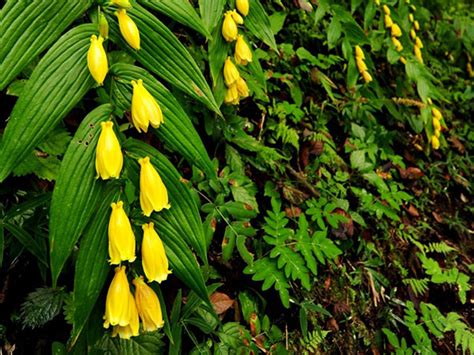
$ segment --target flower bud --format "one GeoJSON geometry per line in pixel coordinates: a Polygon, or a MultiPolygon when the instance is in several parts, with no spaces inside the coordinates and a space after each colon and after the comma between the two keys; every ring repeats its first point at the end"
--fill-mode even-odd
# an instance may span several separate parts
{"type": "Polygon", "coordinates": [[[235,53],[234,58],[237,64],[246,65],[247,63],[252,61],[252,53],[248,45],[244,39],[242,35],[238,35],[235,48],[235,53]]]}
{"type": "Polygon", "coordinates": [[[127,9],[132,7],[129,0],[111,0],[112,4],[113,4],[119,7],[127,9]]]}
{"type": "Polygon", "coordinates": [[[375,4],[378,6],[380,6],[380,0],[375,0],[375,4]]]}
{"type": "Polygon", "coordinates": [[[140,205],[145,216],[149,217],[153,211],[159,212],[160,210],[170,208],[167,190],[160,176],[150,161],[150,157],[145,157],[138,160],[141,167],[140,174],[140,205]]]}
{"type": "Polygon", "coordinates": [[[130,305],[129,298],[130,290],[129,285],[125,271],[125,266],[115,268],[115,274],[109,287],[106,298],[106,307],[104,320],[105,318],[104,327],[108,328],[110,324],[114,326],[119,325],[123,327],[130,324],[130,305]]]}
{"type": "Polygon", "coordinates": [[[87,58],[88,67],[91,74],[95,81],[100,85],[102,85],[108,71],[108,65],[107,56],[105,51],[103,45],[104,38],[100,37],[98,39],[96,35],[91,35],[91,44],[88,51],[87,58]]]}
{"type": "Polygon", "coordinates": [[[422,42],[420,38],[418,37],[416,37],[415,42],[415,43],[420,49],[424,47],[422,42]]]}
{"type": "Polygon", "coordinates": [[[402,34],[400,27],[396,24],[394,23],[391,28],[391,33],[392,37],[400,37],[402,34]]]}
{"type": "Polygon", "coordinates": [[[229,11],[225,13],[222,27],[222,31],[221,31],[224,38],[227,42],[231,42],[237,39],[238,31],[237,25],[234,20],[230,11],[229,11]]]}
{"type": "Polygon", "coordinates": [[[108,236],[109,242],[108,246],[110,261],[109,259],[110,264],[119,264],[123,261],[133,262],[136,258],[135,253],[135,237],[129,219],[124,210],[122,201],[119,201],[111,204],[112,212],[109,220],[108,231],[108,236]]]}
{"type": "Polygon", "coordinates": [[[436,117],[433,117],[432,123],[434,131],[436,132],[437,131],[441,131],[441,128],[440,119],[436,117]]]}
{"type": "Polygon", "coordinates": [[[435,148],[435,150],[439,149],[440,145],[440,142],[438,137],[434,135],[433,135],[431,139],[431,144],[434,150],[435,148]]]}
{"type": "Polygon", "coordinates": [[[136,287],[135,294],[135,299],[138,312],[143,324],[143,329],[147,332],[154,331],[159,328],[163,327],[164,323],[160,303],[156,294],[151,287],[150,287],[144,282],[143,277],[133,279],[133,283],[136,287]]]}
{"type": "Polygon", "coordinates": [[[419,23],[416,19],[414,22],[414,27],[416,31],[419,31],[420,27],[419,23]]]}
{"type": "Polygon", "coordinates": [[[414,54],[417,59],[420,63],[423,63],[423,59],[421,51],[419,47],[415,44],[414,47],[414,54]]]}
{"type": "Polygon", "coordinates": [[[132,121],[136,129],[140,132],[142,131],[147,132],[150,123],[154,128],[158,128],[160,124],[164,122],[161,108],[149,91],[144,87],[142,78],[136,81],[132,80],[133,91],[131,109],[132,121]]]}
{"type": "Polygon", "coordinates": [[[226,94],[224,100],[224,101],[226,104],[230,104],[237,105],[239,102],[239,93],[237,87],[237,83],[235,83],[233,84],[227,88],[226,94]]]}
{"type": "Polygon", "coordinates": [[[245,98],[249,96],[249,90],[246,81],[241,77],[240,76],[236,83],[238,93],[241,98],[245,98]]]}
{"type": "Polygon", "coordinates": [[[116,12],[117,18],[118,16],[119,27],[122,35],[128,44],[134,49],[139,50],[140,48],[140,34],[137,26],[133,20],[127,14],[125,9],[121,8],[116,12]]]}
{"type": "Polygon", "coordinates": [[[412,13],[410,13],[409,16],[409,20],[410,22],[414,22],[414,17],[412,13]]]}
{"type": "Polygon", "coordinates": [[[236,5],[237,9],[243,16],[247,16],[249,12],[249,0],[236,0],[236,5]]]}
{"type": "Polygon", "coordinates": [[[391,28],[393,24],[393,22],[390,15],[385,15],[384,18],[385,28],[391,28]]]}
{"type": "Polygon", "coordinates": [[[400,59],[400,61],[404,64],[408,63],[407,62],[405,57],[401,56],[400,59]]]}
{"type": "Polygon", "coordinates": [[[391,14],[390,10],[387,5],[383,5],[383,10],[386,15],[390,15],[391,14]]]}
{"type": "Polygon", "coordinates": [[[391,39],[396,49],[396,51],[400,52],[401,51],[403,50],[403,47],[401,43],[396,37],[392,37],[391,39]]]}
{"type": "Polygon", "coordinates": [[[225,83],[228,87],[235,83],[240,76],[239,72],[237,68],[232,62],[229,56],[226,60],[225,62],[223,71],[225,83]]]}
{"type": "Polygon", "coordinates": [[[362,75],[365,82],[368,83],[372,81],[373,80],[371,75],[366,71],[364,71],[363,73],[362,71],[362,75]]]}
{"type": "Polygon", "coordinates": [[[365,57],[364,53],[360,47],[361,46],[356,45],[355,48],[356,57],[358,57],[362,59],[365,59],[365,57]]]}
{"type": "Polygon", "coordinates": [[[431,111],[433,117],[439,119],[437,120],[441,120],[442,119],[442,115],[440,111],[437,108],[433,107],[431,111]]]}
{"type": "Polygon", "coordinates": [[[101,12],[99,15],[99,32],[100,36],[106,39],[108,38],[109,28],[108,22],[104,14],[101,12]]]}
{"type": "Polygon", "coordinates": [[[356,57],[356,64],[359,71],[361,74],[363,71],[367,71],[367,69],[368,69],[363,59],[356,57]]]}
{"type": "Polygon", "coordinates": [[[119,142],[113,129],[113,123],[111,120],[106,122],[101,122],[101,131],[96,148],[96,156],[95,165],[97,173],[97,177],[101,177],[104,181],[111,178],[118,178],[122,169],[123,163],[123,156],[119,142]]]}
{"type": "Polygon", "coordinates": [[[231,15],[236,24],[242,25],[244,22],[243,17],[238,14],[236,10],[232,10],[231,13],[231,15]]]}
{"type": "Polygon", "coordinates": [[[411,29],[410,32],[410,37],[413,41],[414,40],[417,38],[416,31],[413,29],[411,29]]]}
{"type": "Polygon", "coordinates": [[[149,282],[156,281],[160,283],[168,278],[167,277],[171,272],[168,268],[168,261],[163,244],[154,228],[154,224],[151,222],[148,224],[144,224],[142,227],[144,232],[141,249],[142,257],[142,264],[145,275],[149,282]]]}

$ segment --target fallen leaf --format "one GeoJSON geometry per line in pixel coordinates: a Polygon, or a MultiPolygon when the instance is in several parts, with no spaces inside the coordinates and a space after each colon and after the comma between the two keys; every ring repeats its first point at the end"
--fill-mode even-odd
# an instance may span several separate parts
{"type": "Polygon", "coordinates": [[[289,207],[285,208],[285,213],[288,218],[292,218],[299,217],[301,213],[301,209],[298,207],[291,206],[293,207],[289,207]]]}
{"type": "Polygon", "coordinates": [[[215,292],[210,296],[210,300],[214,308],[214,309],[218,315],[222,314],[232,307],[234,303],[234,300],[224,293],[219,292],[215,292]]]}
{"type": "Polygon", "coordinates": [[[448,140],[451,142],[453,147],[457,149],[460,152],[458,153],[464,154],[465,150],[465,149],[464,145],[460,142],[458,138],[454,136],[450,136],[448,140]]]}
{"type": "Polygon", "coordinates": [[[406,209],[409,214],[413,217],[419,217],[419,215],[420,215],[418,210],[411,204],[410,205],[407,209],[406,209]]]}
{"type": "Polygon", "coordinates": [[[401,177],[404,179],[405,179],[413,180],[418,179],[425,175],[424,174],[422,170],[416,167],[409,167],[406,169],[399,168],[399,172],[401,177]]]}
{"type": "Polygon", "coordinates": [[[432,214],[435,219],[438,223],[442,223],[443,221],[443,217],[439,214],[433,211],[432,214]]]}

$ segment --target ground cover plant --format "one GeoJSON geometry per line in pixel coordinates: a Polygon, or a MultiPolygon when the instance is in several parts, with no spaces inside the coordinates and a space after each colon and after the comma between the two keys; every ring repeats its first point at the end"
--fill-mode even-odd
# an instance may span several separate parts
{"type": "Polygon", "coordinates": [[[6,1],[2,6],[0,157],[0,344],[4,353],[105,354],[361,354],[474,354],[472,274],[474,270],[473,258],[473,69],[474,15],[469,1],[357,0],[348,1],[176,0],[6,1]]]}

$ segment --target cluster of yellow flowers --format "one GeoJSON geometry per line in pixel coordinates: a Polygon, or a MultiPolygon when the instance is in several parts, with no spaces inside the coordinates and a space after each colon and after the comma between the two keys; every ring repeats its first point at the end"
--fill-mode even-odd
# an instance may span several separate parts
{"type": "MultiPolygon", "coordinates": [[[[126,272],[126,266],[120,264],[124,262],[133,263],[136,259],[136,239],[129,219],[124,209],[124,201],[118,201],[111,204],[112,210],[108,226],[108,244],[109,264],[118,266],[115,270],[115,275],[107,292],[104,327],[114,326],[111,335],[126,339],[139,334],[139,319],[141,319],[144,331],[153,331],[164,326],[159,300],[153,289],[146,284],[142,276],[137,276],[133,281],[136,293],[131,292],[126,272]]],[[[119,141],[114,131],[112,121],[101,122],[101,131],[96,148],[96,156],[95,165],[98,177],[104,180],[119,178],[123,165],[123,155],[119,141]]],[[[143,234],[141,247],[142,267],[148,282],[163,282],[170,272],[164,246],[155,229],[154,223],[142,224],[143,234]]],[[[167,190],[159,174],[150,161],[149,156],[138,160],[140,167],[140,205],[144,215],[149,217],[152,212],[170,208],[167,190]]],[[[163,115],[159,105],[151,94],[145,87],[142,79],[131,81],[133,89],[131,111],[133,125],[140,132],[147,132],[149,125],[157,129],[163,121],[163,115]]],[[[99,18],[99,37],[92,35],[88,57],[88,66],[91,74],[98,84],[102,85],[108,70],[107,57],[102,43],[108,34],[107,19],[101,14],[99,18]]],[[[129,45],[136,50],[140,50],[140,38],[137,26],[125,12],[130,6],[129,0],[112,0],[113,4],[120,7],[116,13],[121,33],[129,45]]]]}
{"type": "MultiPolygon", "coordinates": [[[[240,65],[246,65],[252,61],[252,53],[248,45],[243,36],[239,34],[237,25],[241,25],[245,22],[240,14],[244,16],[248,15],[249,11],[249,0],[236,0],[236,6],[239,13],[234,9],[225,13],[221,32],[224,38],[228,42],[236,41],[234,57],[235,62],[240,65]]],[[[228,56],[225,62],[223,71],[225,83],[227,87],[227,91],[224,99],[224,103],[237,105],[241,98],[248,97],[249,93],[248,87],[246,82],[240,75],[238,69],[228,56]]]]}
{"type": "Polygon", "coordinates": [[[439,139],[441,134],[441,121],[443,118],[441,113],[437,108],[433,107],[431,111],[432,115],[433,135],[431,139],[431,143],[432,147],[436,150],[440,148],[440,143],[439,139]]]}
{"type": "MultiPolygon", "coordinates": [[[[424,46],[421,40],[417,35],[416,31],[420,30],[420,26],[418,21],[414,19],[414,17],[413,13],[409,13],[409,21],[413,24],[411,29],[410,32],[410,37],[414,42],[414,54],[417,60],[421,63],[423,63],[423,59],[421,50],[424,46]]],[[[411,5],[411,9],[416,12],[416,7],[413,5],[411,5]]]]}
{"type": "MultiPolygon", "coordinates": [[[[396,51],[400,52],[403,50],[403,46],[398,38],[402,36],[402,32],[400,26],[394,22],[393,21],[391,17],[391,13],[390,9],[387,5],[383,5],[384,16],[384,20],[385,28],[390,29],[391,33],[391,38],[392,42],[395,47],[396,51]]],[[[400,59],[403,63],[407,63],[404,57],[401,57],[400,59]]]]}
{"type": "Polygon", "coordinates": [[[364,53],[360,47],[360,46],[356,45],[355,48],[355,55],[356,63],[357,67],[365,82],[368,83],[372,81],[372,76],[368,73],[368,69],[365,63],[365,57],[364,53]]]}

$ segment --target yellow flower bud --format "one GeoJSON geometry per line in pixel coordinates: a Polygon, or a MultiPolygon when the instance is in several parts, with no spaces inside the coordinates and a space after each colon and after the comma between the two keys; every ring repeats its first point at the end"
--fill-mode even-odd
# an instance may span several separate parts
{"type": "Polygon", "coordinates": [[[122,35],[128,44],[134,49],[139,50],[140,48],[140,34],[137,26],[133,20],[128,16],[125,9],[121,8],[116,12],[117,18],[118,16],[119,27],[122,35]]]}
{"type": "Polygon", "coordinates": [[[412,5],[410,6],[413,11],[416,11],[417,9],[415,5],[412,5]]]}
{"type": "Polygon", "coordinates": [[[361,73],[365,71],[368,69],[363,59],[356,57],[356,64],[359,71],[361,73]]]}
{"type": "Polygon", "coordinates": [[[434,150],[435,148],[435,150],[439,149],[440,145],[440,142],[438,137],[434,135],[433,135],[431,139],[431,144],[434,150]]]}
{"type": "Polygon", "coordinates": [[[420,27],[419,23],[416,19],[414,22],[414,27],[416,31],[419,31],[420,27]]]}
{"type": "Polygon", "coordinates": [[[136,287],[135,294],[135,299],[139,315],[141,320],[143,324],[143,328],[145,332],[153,331],[159,328],[163,327],[164,323],[160,303],[157,296],[153,290],[144,282],[143,277],[133,279],[133,283],[136,287]]]}
{"type": "Polygon", "coordinates": [[[415,44],[414,48],[414,52],[415,56],[420,63],[423,63],[423,59],[421,51],[419,47],[415,44]]]}
{"type": "Polygon", "coordinates": [[[375,4],[378,6],[380,6],[380,0],[375,0],[375,4]]]}
{"type": "Polygon", "coordinates": [[[391,28],[393,24],[393,22],[390,15],[385,15],[384,18],[385,28],[391,28]]]}
{"type": "Polygon", "coordinates": [[[113,328],[112,336],[114,337],[118,335],[122,339],[129,339],[133,336],[139,336],[139,318],[137,309],[135,301],[133,295],[129,290],[129,324],[126,326],[115,325],[113,328]]]}
{"type": "Polygon", "coordinates": [[[140,205],[145,216],[149,217],[153,211],[159,212],[160,210],[170,208],[167,190],[160,176],[151,163],[148,156],[138,160],[141,167],[140,174],[140,205]]]}
{"type": "Polygon", "coordinates": [[[383,10],[386,15],[390,15],[391,14],[390,10],[387,5],[383,5],[383,10]]]}
{"type": "Polygon", "coordinates": [[[417,38],[416,31],[413,29],[411,29],[410,32],[410,37],[413,41],[414,40],[417,38]]]}
{"type": "Polygon", "coordinates": [[[238,93],[241,98],[245,98],[249,96],[249,90],[246,81],[241,77],[237,80],[236,85],[238,93]]]}
{"type": "Polygon", "coordinates": [[[420,38],[418,37],[416,37],[415,42],[416,44],[420,49],[424,47],[422,42],[420,38]]]}
{"type": "Polygon", "coordinates": [[[431,98],[427,98],[427,103],[430,105],[432,105],[432,99],[431,98]]]}
{"type": "Polygon", "coordinates": [[[160,124],[164,122],[162,112],[160,106],[148,90],[144,87],[142,78],[136,81],[132,80],[133,91],[131,109],[132,121],[137,130],[147,132],[150,123],[154,128],[158,128],[160,124]]]}
{"type": "Polygon", "coordinates": [[[108,22],[104,14],[100,12],[99,17],[99,32],[100,36],[106,39],[108,38],[109,28],[108,22]]]}
{"type": "Polygon", "coordinates": [[[236,5],[237,9],[243,16],[247,16],[249,12],[249,0],[236,0],[236,5]]]}
{"type": "Polygon", "coordinates": [[[229,56],[226,60],[225,62],[223,71],[225,83],[228,87],[235,83],[238,79],[240,76],[239,72],[237,68],[232,62],[229,56]]]}
{"type": "Polygon", "coordinates": [[[401,43],[396,37],[392,37],[391,39],[397,51],[399,52],[403,50],[403,47],[401,43]]]}
{"type": "Polygon", "coordinates": [[[401,56],[400,59],[400,61],[404,64],[408,63],[407,62],[405,57],[401,56]]]}
{"type": "Polygon", "coordinates": [[[468,74],[470,78],[474,77],[474,73],[471,62],[468,62],[466,66],[466,69],[468,74]]]}
{"type": "Polygon", "coordinates": [[[412,13],[410,13],[409,16],[409,20],[410,22],[414,22],[414,17],[412,13]]]}
{"type": "Polygon", "coordinates": [[[136,258],[135,253],[135,238],[129,219],[124,210],[122,201],[119,201],[111,204],[112,212],[109,220],[108,231],[108,237],[109,241],[108,248],[109,249],[110,265],[119,264],[123,261],[133,262],[136,258]]]}
{"type": "Polygon", "coordinates": [[[119,325],[123,327],[130,324],[130,305],[129,298],[130,290],[129,285],[125,271],[125,266],[121,266],[116,268],[115,269],[115,274],[107,292],[105,316],[104,328],[108,328],[110,324],[114,326],[119,325]]]}
{"type": "Polygon", "coordinates": [[[243,17],[238,14],[236,10],[232,10],[231,13],[231,15],[236,24],[242,25],[244,22],[243,17]]]}
{"type": "Polygon", "coordinates": [[[142,264],[144,272],[149,282],[156,281],[160,283],[168,278],[167,277],[171,272],[168,268],[168,261],[163,244],[154,228],[154,224],[151,222],[148,224],[144,224],[142,227],[144,232],[141,249],[142,255],[142,264]]]}
{"type": "Polygon", "coordinates": [[[235,84],[230,85],[227,90],[226,93],[224,100],[224,101],[226,104],[230,104],[237,105],[239,102],[239,93],[237,87],[237,83],[233,83],[235,84]]]}
{"type": "Polygon", "coordinates": [[[118,178],[122,169],[123,163],[123,156],[119,142],[113,130],[113,121],[108,121],[106,122],[101,122],[101,131],[96,148],[96,156],[95,165],[97,173],[97,177],[100,177],[105,180],[112,178],[118,178]]]}
{"type": "Polygon", "coordinates": [[[432,112],[432,116],[437,119],[440,120],[442,119],[442,115],[440,111],[437,108],[433,107],[431,111],[432,112]]]}
{"type": "Polygon", "coordinates": [[[113,4],[122,8],[126,8],[127,9],[132,7],[129,0],[111,0],[112,4],[113,4]]]}
{"type": "Polygon", "coordinates": [[[437,131],[441,131],[441,126],[440,119],[436,117],[433,117],[432,123],[434,131],[436,132],[437,131]]]}
{"type": "Polygon", "coordinates": [[[232,16],[232,15],[231,11],[227,11],[224,16],[224,19],[222,27],[222,31],[221,31],[224,38],[227,42],[231,42],[236,40],[237,39],[238,31],[237,25],[232,16]]]}
{"type": "Polygon", "coordinates": [[[356,45],[355,48],[356,57],[358,57],[362,59],[365,59],[365,57],[364,53],[361,48],[360,46],[356,45]]]}
{"type": "Polygon", "coordinates": [[[363,73],[362,71],[362,75],[365,82],[368,83],[372,81],[373,80],[371,75],[366,71],[364,71],[363,73]]]}
{"type": "Polygon", "coordinates": [[[392,37],[400,37],[402,34],[400,27],[396,24],[394,23],[391,28],[391,33],[392,37]]]}
{"type": "Polygon", "coordinates": [[[102,85],[108,71],[108,65],[107,56],[105,51],[103,45],[104,38],[100,37],[100,35],[98,39],[96,35],[91,35],[91,44],[88,51],[87,60],[89,70],[92,76],[96,82],[100,85],[102,85]]]}
{"type": "Polygon", "coordinates": [[[235,48],[235,53],[234,58],[237,64],[246,65],[247,63],[252,61],[252,53],[248,45],[244,39],[242,35],[238,35],[235,48]]]}

